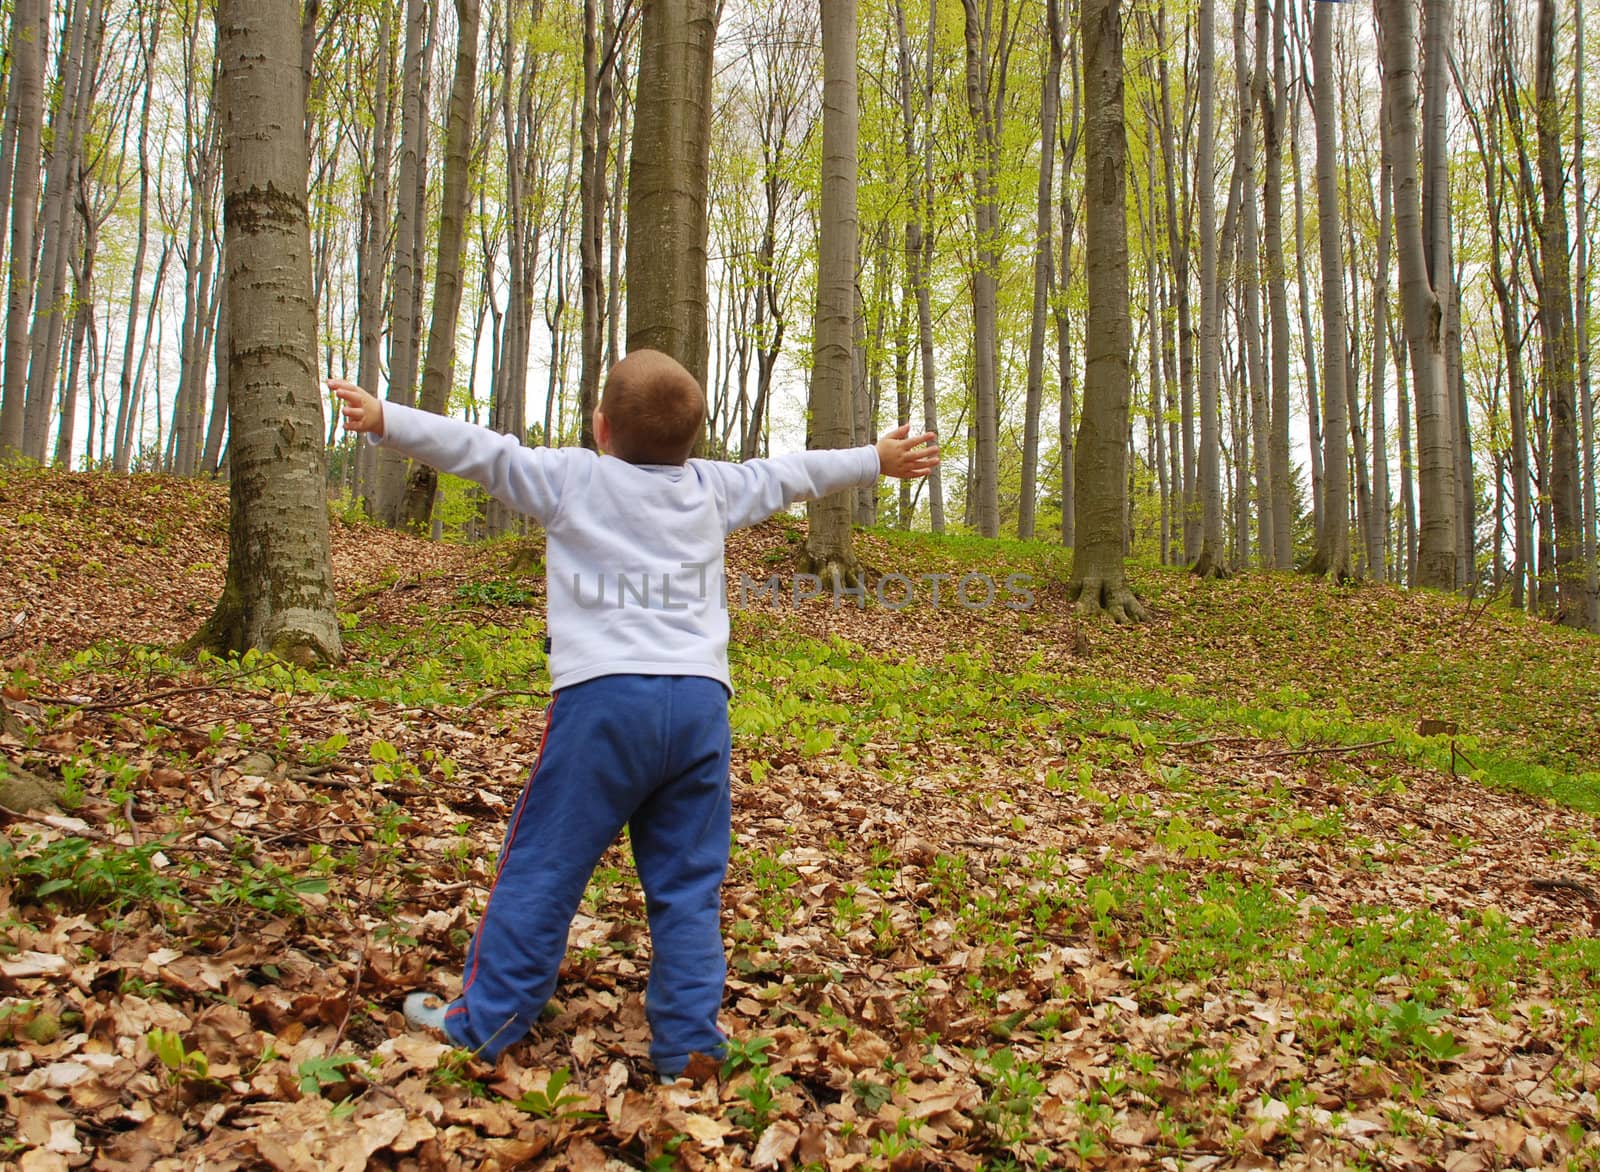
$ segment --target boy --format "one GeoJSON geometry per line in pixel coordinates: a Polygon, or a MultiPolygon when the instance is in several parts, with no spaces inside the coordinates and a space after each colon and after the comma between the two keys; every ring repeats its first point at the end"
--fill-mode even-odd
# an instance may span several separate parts
{"type": "Polygon", "coordinates": [[[694,1052],[720,1056],[725,1038],[717,1023],[726,971],[720,924],[720,896],[730,841],[728,617],[723,598],[723,539],[795,502],[870,483],[880,476],[923,477],[939,462],[932,433],[911,437],[905,425],[862,449],[804,452],[738,464],[689,459],[705,420],[705,396],[692,374],[664,353],[638,349],[610,370],[592,424],[603,458],[583,448],[525,449],[515,437],[380,401],[350,382],[330,379],[348,429],[447,472],[469,478],[546,528],[551,701],[539,756],[510,818],[494,885],[467,955],[461,995],[447,1005],[420,991],[405,999],[406,1018],[492,1060],[527,1033],[555,988],[570,923],[599,858],[626,824],[645,897],[653,955],[646,995],[653,1065],[664,1080],[677,1078],[694,1052]]]}

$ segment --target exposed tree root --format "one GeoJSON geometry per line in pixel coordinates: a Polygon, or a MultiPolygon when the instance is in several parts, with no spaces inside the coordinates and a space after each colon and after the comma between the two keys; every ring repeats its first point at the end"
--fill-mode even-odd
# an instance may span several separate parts
{"type": "Polygon", "coordinates": [[[1223,580],[1231,576],[1231,573],[1219,558],[1215,557],[1209,548],[1203,547],[1199,556],[1189,572],[1193,575],[1203,580],[1223,580]]]}
{"type": "Polygon", "coordinates": [[[1107,614],[1119,624],[1147,621],[1150,615],[1134,593],[1122,582],[1107,582],[1099,576],[1091,575],[1069,584],[1069,594],[1075,601],[1079,612],[1084,615],[1107,614]]]}

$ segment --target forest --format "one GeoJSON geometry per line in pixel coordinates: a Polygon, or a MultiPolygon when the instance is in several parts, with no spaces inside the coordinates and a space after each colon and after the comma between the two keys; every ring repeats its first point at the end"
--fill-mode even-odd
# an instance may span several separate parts
{"type": "MultiPolygon", "coordinates": [[[[1472,0],[1427,5],[1152,1],[1117,8],[1125,137],[1127,408],[1120,486],[1125,551],[1210,573],[1261,565],[1468,591],[1576,626],[1595,626],[1596,489],[1590,338],[1594,193],[1587,178],[1584,5],[1472,0]]],[[[352,1],[308,3],[302,12],[313,302],[319,367],[538,442],[593,444],[584,424],[601,376],[630,338],[630,174],[656,130],[636,99],[645,24],[635,3],[352,1]]],[[[855,229],[850,249],[847,431],[855,439],[912,418],[946,436],[943,476],[891,499],[859,501],[861,521],[1074,540],[1075,465],[1084,410],[1091,244],[1085,178],[1096,162],[1077,13],[1061,2],[862,3],[854,21],[855,229]]],[[[212,475],[228,460],[225,280],[215,35],[208,3],[22,0],[11,5],[4,48],[7,323],[2,444],[39,464],[212,475]]],[[[735,459],[804,445],[809,438],[823,211],[823,32],[817,6],[716,5],[700,15],[714,21],[705,166],[705,381],[711,404],[705,451],[735,459]]],[[[325,416],[333,486],[392,523],[403,515],[398,473],[365,465],[325,416]]]]}
{"type": "MultiPolygon", "coordinates": [[[[1577,1170],[1600,1165],[1600,615],[1591,344],[1594,214],[1584,0],[838,0],[775,6],[719,0],[0,0],[0,234],[6,295],[0,467],[0,1163],[34,1172],[82,1168],[1017,1171],[1023,1168],[1577,1170]],[[778,477],[790,502],[718,531],[727,594],[685,646],[717,703],[662,729],[719,742],[701,805],[700,971],[675,977],[644,803],[604,828],[601,718],[643,738],[672,704],[573,701],[561,508],[537,524],[473,484],[401,456],[407,432],[460,437],[527,470],[563,464],[663,484],[778,477]],[[511,861],[536,876],[576,865],[517,843],[562,803],[600,861],[567,889],[576,912],[544,949],[548,1000],[480,1042],[454,1034],[511,861]],[[688,389],[678,464],[615,455],[606,377],[642,357],[688,389]],[[688,985],[716,1044],[668,1070],[658,1043],[688,985]],[[877,436],[876,480],[782,481],[784,468],[857,468],[877,436]]],[[[660,503],[642,490],[612,503],[607,538],[660,503]]],[[[636,676],[622,660],[594,679],[678,685],[678,662],[636,676]]],[[[585,627],[611,650],[651,605],[585,627]]]]}

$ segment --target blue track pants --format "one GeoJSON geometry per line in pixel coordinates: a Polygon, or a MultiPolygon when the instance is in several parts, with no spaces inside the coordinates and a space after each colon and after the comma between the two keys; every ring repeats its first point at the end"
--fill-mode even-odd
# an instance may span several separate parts
{"type": "Polygon", "coordinates": [[[645,1005],[652,1033],[651,1058],[660,1073],[675,1077],[693,1052],[719,1054],[725,1037],[716,1024],[727,972],[720,925],[720,890],[729,860],[730,816],[728,694],[720,682],[704,677],[605,676],[564,689],[552,700],[538,760],[512,813],[491,895],[467,954],[461,996],[447,1008],[446,1029],[454,1041],[491,1059],[526,1035],[555,988],[570,925],[601,855],[627,824],[647,909],[653,954],[645,1005]]]}

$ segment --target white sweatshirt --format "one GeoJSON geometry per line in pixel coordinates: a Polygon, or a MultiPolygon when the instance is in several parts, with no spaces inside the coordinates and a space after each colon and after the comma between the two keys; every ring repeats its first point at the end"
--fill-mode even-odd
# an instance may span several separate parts
{"type": "Polygon", "coordinates": [[[880,475],[876,447],[810,451],[738,463],[691,459],[684,465],[636,465],[581,448],[526,448],[517,438],[427,412],[385,402],[382,445],[441,470],[477,482],[498,500],[538,521],[547,532],[547,626],[551,641],[549,667],[553,691],[605,675],[630,674],[710,677],[732,690],[727,662],[729,628],[724,579],[724,539],[729,532],[760,522],[792,503],[871,483],[880,475]]]}

